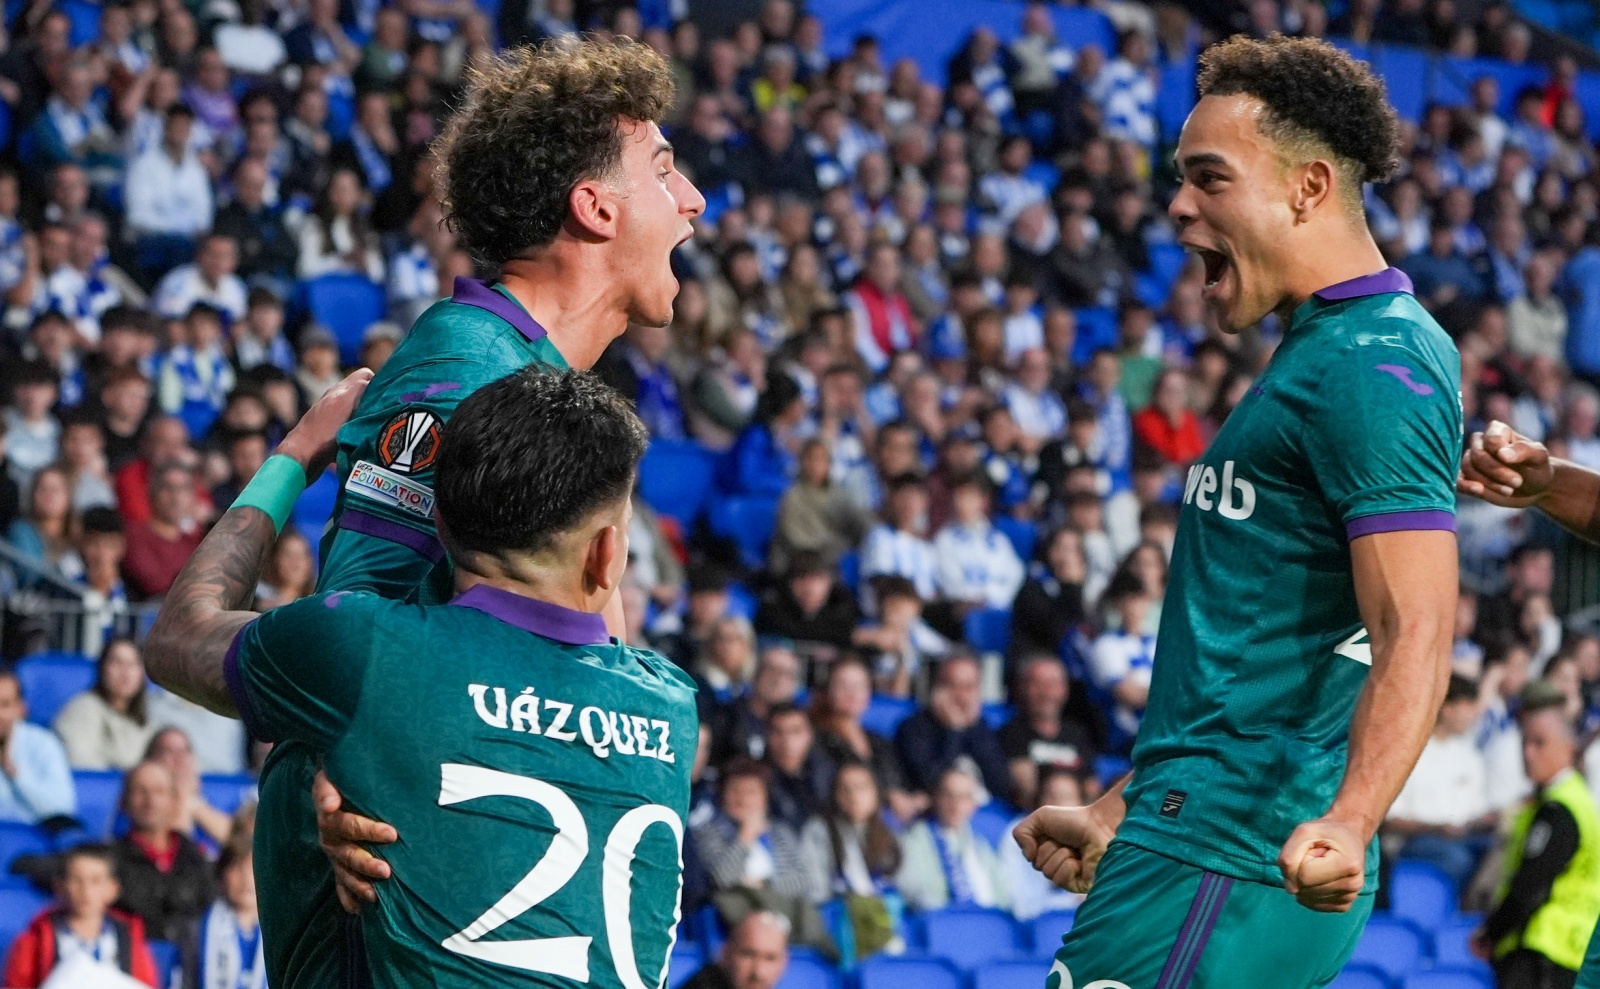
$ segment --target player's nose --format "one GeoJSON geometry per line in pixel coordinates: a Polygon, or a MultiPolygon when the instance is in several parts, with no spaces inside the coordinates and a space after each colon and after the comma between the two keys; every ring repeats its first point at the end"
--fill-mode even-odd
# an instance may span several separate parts
{"type": "Polygon", "coordinates": [[[1181,230],[1197,218],[1192,189],[1187,182],[1180,183],[1177,193],[1169,204],[1168,211],[1169,217],[1181,230]]]}
{"type": "Polygon", "coordinates": [[[680,173],[676,173],[682,187],[677,192],[680,213],[690,218],[702,215],[706,205],[706,200],[694,183],[680,173]]]}

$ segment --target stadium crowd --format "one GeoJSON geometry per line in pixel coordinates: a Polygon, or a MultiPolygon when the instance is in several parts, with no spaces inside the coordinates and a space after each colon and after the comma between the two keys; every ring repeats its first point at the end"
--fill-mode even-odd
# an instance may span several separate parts
{"type": "MultiPolygon", "coordinates": [[[[665,124],[681,167],[711,203],[675,262],[682,286],[670,328],[631,327],[597,369],[630,399],[676,470],[703,472],[711,493],[683,502],[638,496],[625,601],[632,641],[664,652],[701,680],[702,727],[685,858],[684,917],[709,906],[729,924],[762,910],[786,917],[791,940],[843,961],[904,948],[902,913],[976,904],[1030,918],[1077,903],[1031,870],[1004,825],[1027,807],[1092,798],[1125,764],[1145,704],[1178,505],[1213,493],[1186,470],[1271,357],[1276,325],[1231,338],[1207,325],[1199,269],[1184,262],[1163,209],[1172,183],[1156,103],[1163,67],[1190,62],[1208,34],[1176,4],[1096,3],[1121,32],[1114,49],[1057,34],[1048,6],[1016,4],[1016,40],[976,30],[936,79],[909,60],[886,64],[873,37],[829,52],[819,18],[784,0],[718,38],[662,5],[508,2],[493,19],[467,0],[122,1],[65,10],[47,1],[11,5],[0,87],[10,126],[0,180],[1,528],[0,589],[11,602],[54,597],[105,615],[160,599],[199,540],[306,407],[356,364],[380,369],[417,315],[473,268],[440,221],[427,153],[466,71],[500,45],[588,31],[641,38],[669,59],[679,92],[665,124]],[[355,279],[382,298],[383,319],[337,333],[307,312],[311,286],[355,279]]],[[[1367,196],[1380,246],[1459,343],[1468,430],[1498,418],[1576,462],[1600,469],[1600,178],[1569,58],[1511,100],[1482,78],[1464,107],[1429,106],[1408,129],[1400,178],[1367,196]]],[[[39,827],[64,848],[86,837],[73,772],[126,772],[115,843],[78,848],[62,864],[61,905],[39,915],[10,950],[5,985],[32,987],[79,954],[110,958],[153,985],[147,938],[177,943],[190,978],[248,971],[256,951],[249,804],[234,815],[211,805],[201,781],[260,766],[241,728],[145,683],[137,639],[98,631],[97,676],[46,725],[30,722],[18,676],[0,672],[0,822],[39,827]]],[[[1459,521],[1464,575],[1452,686],[1435,734],[1384,835],[1386,852],[1438,865],[1470,908],[1489,907],[1506,818],[1530,794],[1516,713],[1556,706],[1587,741],[1600,721],[1600,638],[1568,629],[1553,604],[1554,552],[1520,513],[1463,501],[1459,521]]],[[[1529,33],[1505,5],[1423,0],[1352,3],[1334,15],[1314,0],[1254,0],[1251,31],[1336,35],[1523,62],[1529,33]]],[[[263,611],[312,592],[319,532],[287,530],[257,596],[263,611]]],[[[6,614],[6,661],[58,645],[20,605],[6,614]]]]}

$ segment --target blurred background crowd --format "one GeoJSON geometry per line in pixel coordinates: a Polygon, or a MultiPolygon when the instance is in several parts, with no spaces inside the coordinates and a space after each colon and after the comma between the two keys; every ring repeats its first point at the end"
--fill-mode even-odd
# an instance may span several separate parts
{"type": "MultiPolygon", "coordinates": [[[[529,0],[10,0],[0,52],[0,534],[3,671],[0,692],[0,946],[21,930],[5,982],[39,985],[58,961],[50,918],[104,915],[122,943],[157,943],[151,979],[250,969],[252,775],[263,757],[238,728],[146,683],[138,640],[183,562],[302,411],[353,366],[382,367],[419,313],[475,272],[441,222],[427,149],[472,66],[503,46],[582,32],[642,39],[669,60],[678,94],[663,125],[709,208],[673,261],[682,285],[670,328],[630,327],[597,369],[636,404],[654,439],[641,474],[626,595],[630,641],[662,650],[701,680],[702,726],[686,855],[685,925],[670,984],[721,950],[696,980],[770,989],[786,968],[750,961],[778,930],[824,981],[880,952],[974,965],[1051,950],[1078,899],[1035,876],[1009,838],[1008,822],[1033,805],[1090,799],[1124,771],[1144,706],[1185,472],[1271,357],[1280,326],[1218,334],[1163,209],[1173,187],[1170,159],[1204,44],[1237,31],[1327,36],[1377,67],[1406,123],[1400,176],[1366,195],[1374,236],[1459,344],[1468,430],[1499,418],[1577,462],[1600,469],[1600,74],[1594,5],[1572,0],[1291,0],[962,4],[529,0]],[[206,932],[239,929],[238,951],[206,932]],[[31,884],[66,890],[53,908],[31,884]]],[[[1461,945],[1495,899],[1504,822],[1532,791],[1516,716],[1525,706],[1560,707],[1581,740],[1573,759],[1600,767],[1600,557],[1530,515],[1464,502],[1459,514],[1463,583],[1451,691],[1437,730],[1383,837],[1397,884],[1443,884],[1438,918],[1417,918],[1417,962],[1474,964],[1461,945]]],[[[256,595],[263,610],[310,593],[336,480],[308,489],[256,595]]]]}

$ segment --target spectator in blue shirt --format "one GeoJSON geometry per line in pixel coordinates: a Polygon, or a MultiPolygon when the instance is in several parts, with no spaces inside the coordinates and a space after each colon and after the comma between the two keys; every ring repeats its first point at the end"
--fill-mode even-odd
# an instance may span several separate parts
{"type": "Polygon", "coordinates": [[[801,429],[806,419],[806,407],[799,386],[786,374],[778,373],[773,375],[758,400],[753,421],[740,435],[732,452],[733,477],[731,486],[734,493],[780,496],[787,490],[798,472],[798,450],[802,438],[801,429]]]}
{"type": "Polygon", "coordinates": [[[1567,355],[1572,371],[1588,376],[1600,375],[1600,236],[1600,227],[1592,232],[1589,244],[1576,253],[1568,263],[1562,276],[1559,289],[1568,311],[1567,355]]]}
{"type": "Polygon", "coordinates": [[[42,826],[51,831],[63,830],[73,825],[71,818],[77,811],[76,796],[69,763],[63,745],[50,730],[26,722],[27,706],[21,695],[21,685],[15,673],[0,670],[0,821],[42,826]]]}
{"type": "Polygon", "coordinates": [[[1436,310],[1458,300],[1474,300],[1482,297],[1484,289],[1481,280],[1471,264],[1456,247],[1454,241],[1455,226],[1446,216],[1435,216],[1430,226],[1430,237],[1427,249],[1405,259],[1399,266],[1412,280],[1418,298],[1436,310]]]}

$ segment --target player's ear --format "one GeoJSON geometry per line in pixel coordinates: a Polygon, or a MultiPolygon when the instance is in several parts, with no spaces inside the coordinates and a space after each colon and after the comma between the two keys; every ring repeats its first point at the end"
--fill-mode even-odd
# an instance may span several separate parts
{"type": "Polygon", "coordinates": [[[1333,194],[1335,182],[1335,172],[1331,163],[1323,159],[1316,159],[1303,166],[1297,186],[1293,191],[1292,204],[1297,221],[1304,222],[1320,209],[1333,194]]]}
{"type": "Polygon", "coordinates": [[[617,237],[620,212],[620,201],[612,190],[599,179],[587,179],[576,184],[568,195],[569,225],[579,237],[588,240],[609,240],[617,237]]]}
{"type": "Polygon", "coordinates": [[[618,583],[623,568],[618,562],[625,562],[626,547],[621,530],[617,525],[608,525],[599,529],[591,539],[585,575],[588,583],[597,591],[614,591],[618,583]]]}

